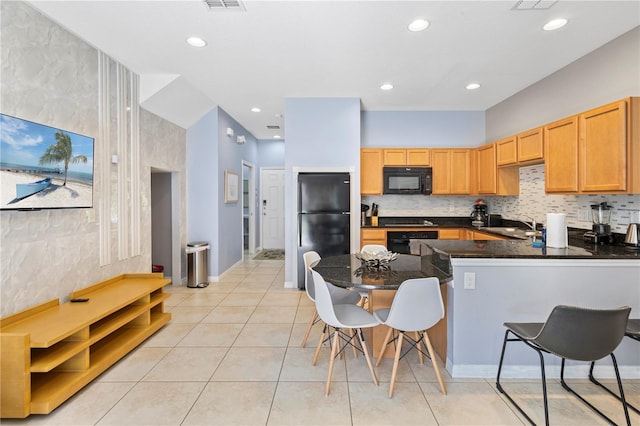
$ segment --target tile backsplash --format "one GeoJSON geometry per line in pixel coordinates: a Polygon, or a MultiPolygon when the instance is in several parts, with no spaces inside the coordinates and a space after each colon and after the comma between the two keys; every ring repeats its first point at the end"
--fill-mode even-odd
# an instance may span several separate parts
{"type": "Polygon", "coordinates": [[[612,206],[611,227],[613,232],[625,233],[629,223],[636,221],[640,210],[640,195],[557,195],[545,194],[545,172],[544,165],[520,167],[520,196],[404,196],[400,195],[366,196],[362,197],[362,203],[370,205],[374,202],[380,205],[379,216],[470,216],[476,199],[483,198],[488,205],[490,213],[500,214],[506,219],[523,219],[529,221],[533,218],[538,222],[546,222],[546,213],[566,213],[568,225],[575,228],[591,229],[590,205],[607,202],[612,206]]]}

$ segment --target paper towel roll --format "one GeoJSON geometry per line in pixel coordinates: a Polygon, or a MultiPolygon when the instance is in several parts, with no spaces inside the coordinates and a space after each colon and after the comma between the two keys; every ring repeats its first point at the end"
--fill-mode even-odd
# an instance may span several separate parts
{"type": "Polygon", "coordinates": [[[546,234],[546,246],[554,248],[566,248],[568,244],[567,223],[566,214],[562,213],[547,213],[546,234]]]}

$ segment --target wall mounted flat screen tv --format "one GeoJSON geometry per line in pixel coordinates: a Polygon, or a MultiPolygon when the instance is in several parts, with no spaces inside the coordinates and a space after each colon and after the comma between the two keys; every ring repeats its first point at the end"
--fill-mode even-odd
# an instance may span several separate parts
{"type": "Polygon", "coordinates": [[[78,208],[89,208],[93,206],[94,156],[94,138],[3,114],[0,114],[0,210],[28,210],[78,208]]]}

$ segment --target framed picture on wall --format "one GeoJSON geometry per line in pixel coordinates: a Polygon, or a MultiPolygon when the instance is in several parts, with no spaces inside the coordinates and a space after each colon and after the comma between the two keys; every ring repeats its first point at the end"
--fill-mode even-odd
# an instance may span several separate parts
{"type": "Polygon", "coordinates": [[[225,171],[225,203],[233,203],[238,202],[239,198],[239,185],[238,174],[230,171],[225,171]]]}

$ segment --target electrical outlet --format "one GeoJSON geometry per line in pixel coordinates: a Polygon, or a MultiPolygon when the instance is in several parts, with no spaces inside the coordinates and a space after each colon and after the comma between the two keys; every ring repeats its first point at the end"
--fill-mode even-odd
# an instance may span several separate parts
{"type": "Polygon", "coordinates": [[[631,210],[633,211],[630,211],[630,222],[633,223],[640,223],[640,211],[635,210],[631,210]]]}
{"type": "Polygon", "coordinates": [[[454,210],[455,210],[453,201],[449,201],[449,212],[454,212],[454,210]]]}
{"type": "Polygon", "coordinates": [[[583,206],[578,209],[578,220],[581,221],[591,221],[589,207],[583,206]]]}
{"type": "Polygon", "coordinates": [[[465,272],[464,275],[464,289],[475,289],[475,273],[471,272],[465,272]]]}

